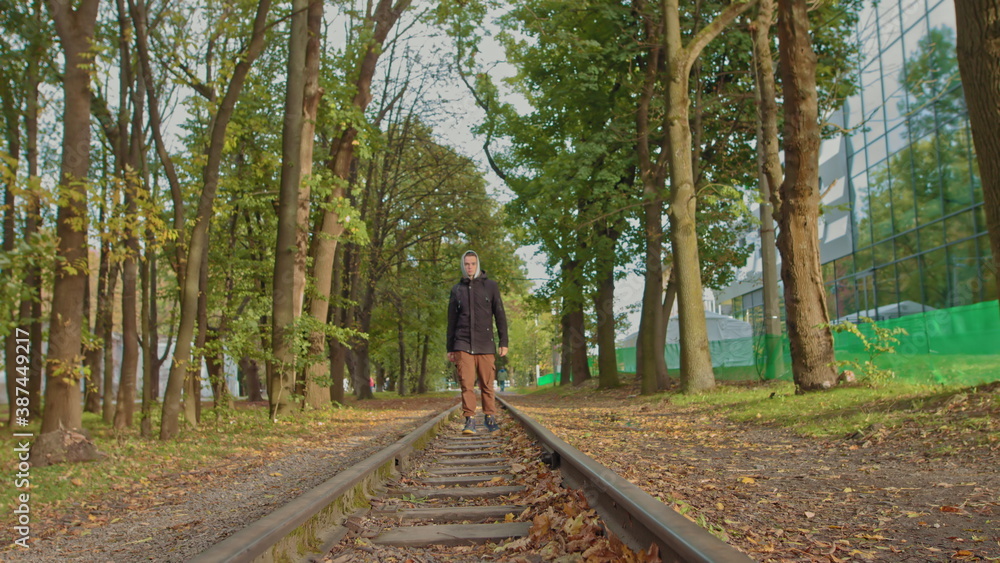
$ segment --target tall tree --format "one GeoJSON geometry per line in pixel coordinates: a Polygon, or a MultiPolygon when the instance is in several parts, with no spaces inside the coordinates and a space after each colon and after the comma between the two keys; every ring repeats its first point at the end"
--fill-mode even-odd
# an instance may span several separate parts
{"type": "Polygon", "coordinates": [[[50,335],[46,366],[45,408],[41,431],[48,432],[64,428],[70,429],[82,427],[82,403],[79,383],[82,375],[80,371],[83,318],[83,301],[88,280],[87,203],[87,176],[90,164],[90,121],[91,99],[89,54],[95,31],[99,0],[82,0],[75,9],[69,2],[47,0],[64,53],[63,90],[64,101],[62,159],[58,186],[59,200],[56,231],[59,240],[50,321],[50,335]]]}
{"type": "Polygon", "coordinates": [[[119,27],[121,35],[121,63],[123,70],[122,83],[128,95],[132,113],[128,135],[123,141],[129,141],[125,150],[124,191],[125,213],[123,228],[125,246],[121,269],[122,275],[122,356],[118,398],[118,407],[115,412],[114,425],[117,429],[131,428],[135,406],[139,355],[138,306],[138,261],[140,257],[139,238],[140,224],[138,200],[140,196],[145,148],[144,92],[145,84],[135,73],[136,66],[132,46],[125,38],[133,37],[132,21],[125,0],[117,0],[119,27]]]}
{"type": "Polygon", "coordinates": [[[993,261],[993,275],[998,278],[996,287],[1000,288],[1000,106],[996,103],[1000,96],[1000,0],[956,0],[957,54],[964,92],[967,103],[979,170],[983,188],[984,205],[993,261]]]}
{"type": "Polygon", "coordinates": [[[820,265],[818,229],[819,205],[819,160],[820,134],[816,77],[816,56],[809,37],[810,25],[806,0],[778,0],[778,36],[785,123],[784,128],[785,176],[779,190],[771,194],[779,229],[777,244],[782,257],[781,274],[783,280],[788,329],[792,355],[793,378],[798,392],[830,388],[835,384],[837,375],[833,367],[833,344],[820,265]]]}
{"type": "MultiPolygon", "coordinates": [[[[184,263],[181,289],[180,318],[176,347],[164,398],[160,432],[160,439],[171,439],[178,434],[182,391],[186,379],[201,371],[191,366],[192,346],[195,334],[195,322],[198,315],[203,263],[208,250],[208,233],[219,183],[220,169],[226,138],[226,130],[252,64],[264,48],[271,0],[260,0],[257,5],[251,35],[234,68],[223,98],[219,100],[216,112],[212,119],[205,162],[202,171],[202,189],[184,263]]],[[[187,400],[198,402],[201,397],[193,396],[187,400]]],[[[194,424],[195,419],[188,422],[194,424]]]]}
{"type": "Polygon", "coordinates": [[[294,386],[297,363],[294,344],[295,301],[296,235],[298,224],[299,193],[302,176],[301,159],[304,116],[303,112],[308,13],[309,0],[293,0],[290,24],[285,103],[282,136],[282,167],[277,209],[278,217],[272,295],[272,343],[275,365],[272,378],[268,383],[268,397],[272,419],[289,414],[294,408],[294,386]]]}
{"type": "MultiPolygon", "coordinates": [[[[349,109],[351,117],[343,122],[331,141],[328,165],[335,185],[326,200],[319,228],[312,240],[312,278],[314,285],[314,294],[311,300],[309,313],[315,326],[324,326],[328,321],[338,237],[344,232],[344,204],[355,154],[355,150],[365,111],[372,100],[371,86],[377,63],[384,43],[402,14],[410,5],[410,0],[379,0],[375,6],[369,5],[361,23],[360,36],[355,46],[356,64],[350,71],[354,93],[349,109]]],[[[312,330],[309,337],[311,356],[320,358],[328,337],[322,330],[312,330]]],[[[325,379],[327,365],[322,362],[315,362],[307,377],[316,380],[325,379]]]]}
{"type": "Polygon", "coordinates": [[[701,29],[684,46],[682,39],[679,4],[678,0],[664,0],[665,24],[666,99],[667,105],[665,116],[670,176],[670,198],[669,215],[673,262],[677,271],[677,296],[681,342],[680,376],[682,391],[695,392],[711,388],[715,383],[708,343],[708,339],[703,300],[703,288],[697,236],[696,211],[697,196],[691,156],[692,142],[689,117],[690,99],[689,93],[691,68],[707,44],[718,36],[740,14],[751,6],[751,2],[737,2],[725,7],[714,19],[701,29]]]}
{"type": "Polygon", "coordinates": [[[771,194],[779,189],[783,175],[779,156],[777,99],[773,68],[770,30],[774,15],[774,0],[759,0],[757,16],[753,24],[755,99],[758,105],[757,162],[759,170],[758,179],[760,195],[760,235],[764,308],[765,356],[765,379],[774,379],[784,372],[784,357],[781,345],[781,327],[776,245],[773,210],[771,194]]]}

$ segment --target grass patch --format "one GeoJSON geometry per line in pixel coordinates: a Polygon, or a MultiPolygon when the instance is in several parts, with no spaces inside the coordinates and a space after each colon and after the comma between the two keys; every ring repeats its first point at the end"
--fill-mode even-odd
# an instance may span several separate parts
{"type": "MultiPolygon", "coordinates": [[[[838,437],[878,424],[894,427],[908,422],[930,427],[936,424],[936,411],[951,397],[968,392],[968,389],[956,385],[948,386],[895,382],[884,387],[850,386],[837,387],[827,391],[796,395],[791,382],[773,382],[751,386],[721,386],[711,392],[691,395],[671,394],[668,400],[675,404],[692,406],[703,405],[720,411],[730,420],[778,426],[805,435],[819,438],[838,437]]],[[[958,424],[976,426],[976,418],[958,420],[958,424]]]]}
{"type": "MultiPolygon", "coordinates": [[[[723,416],[732,421],[780,427],[802,435],[819,438],[841,437],[877,424],[894,427],[909,423],[935,429],[940,426],[940,411],[952,397],[968,395],[975,392],[975,387],[923,384],[897,380],[886,386],[873,388],[861,385],[841,386],[826,391],[796,395],[793,383],[785,381],[731,384],[720,384],[710,392],[685,394],[674,391],[645,396],[638,396],[638,384],[633,377],[625,376],[630,385],[622,390],[598,391],[588,385],[532,388],[530,393],[562,398],[574,395],[593,394],[619,398],[625,397],[638,404],[668,402],[679,407],[695,408],[723,416]]],[[[955,429],[995,433],[990,413],[1000,408],[1000,393],[986,394],[976,408],[981,412],[953,417],[949,422],[955,429]]]]}

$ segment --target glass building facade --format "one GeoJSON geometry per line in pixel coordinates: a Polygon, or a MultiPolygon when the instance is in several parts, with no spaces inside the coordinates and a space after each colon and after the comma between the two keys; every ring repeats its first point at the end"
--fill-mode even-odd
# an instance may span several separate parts
{"type": "MultiPolygon", "coordinates": [[[[858,71],[860,89],[830,120],[843,127],[843,135],[823,142],[821,161],[824,219],[820,229],[822,270],[827,289],[830,319],[856,320],[860,314],[879,320],[978,303],[996,298],[996,278],[989,269],[990,257],[982,193],[955,50],[955,18],[953,0],[885,0],[864,5],[857,28],[861,54],[858,71]]],[[[732,316],[747,317],[761,304],[759,252],[743,272],[742,281],[724,290],[718,297],[732,316]]]]}

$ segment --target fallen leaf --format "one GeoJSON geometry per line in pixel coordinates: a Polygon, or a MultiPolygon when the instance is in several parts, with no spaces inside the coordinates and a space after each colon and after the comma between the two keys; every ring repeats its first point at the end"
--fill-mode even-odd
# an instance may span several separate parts
{"type": "Polygon", "coordinates": [[[805,518],[813,518],[815,515],[815,513],[807,511],[803,514],[807,517],[805,518]]]}
{"type": "Polygon", "coordinates": [[[755,479],[747,476],[748,477],[743,477],[741,478],[741,482],[747,484],[753,484],[755,483],[755,479]]]}
{"type": "Polygon", "coordinates": [[[274,472],[269,474],[271,475],[269,476],[279,477],[283,476],[283,474],[279,472],[274,472]]]}
{"type": "Polygon", "coordinates": [[[79,478],[74,478],[70,481],[73,485],[78,486],[83,486],[84,482],[79,478]]]}

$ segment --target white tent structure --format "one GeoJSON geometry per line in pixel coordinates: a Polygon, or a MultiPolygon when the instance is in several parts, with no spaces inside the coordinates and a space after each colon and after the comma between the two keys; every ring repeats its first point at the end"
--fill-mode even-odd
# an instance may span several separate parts
{"type": "MultiPolygon", "coordinates": [[[[728,366],[754,366],[753,339],[753,329],[750,323],[710,311],[705,311],[706,321],[713,366],[717,367],[728,366]]],[[[679,355],[680,341],[678,317],[674,316],[668,320],[665,354],[669,370],[679,368],[679,355]]],[[[636,346],[638,332],[629,335],[619,343],[619,347],[628,348],[636,346]]]]}
{"type": "Polygon", "coordinates": [[[904,316],[935,310],[936,308],[909,300],[905,300],[900,302],[881,306],[877,308],[856,312],[836,319],[832,322],[837,323],[847,321],[857,324],[861,317],[868,317],[875,321],[894,319],[904,316]]]}
{"type": "MultiPolygon", "coordinates": [[[[742,338],[752,338],[753,330],[750,323],[727,316],[709,311],[705,311],[707,329],[709,341],[732,340],[742,338]]],[[[679,317],[675,316],[670,318],[668,323],[666,340],[669,345],[679,343],[679,317]]]]}

